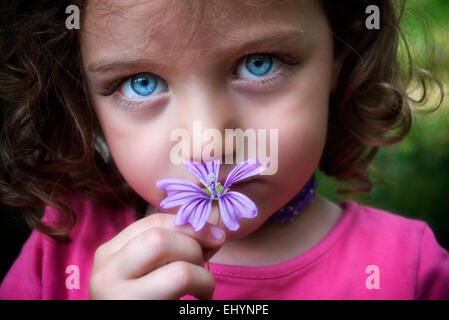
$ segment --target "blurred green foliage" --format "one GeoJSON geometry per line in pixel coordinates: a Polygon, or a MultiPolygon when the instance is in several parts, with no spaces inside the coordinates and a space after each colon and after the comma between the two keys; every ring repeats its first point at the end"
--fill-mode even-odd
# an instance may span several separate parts
{"type": "MultiPolygon", "coordinates": [[[[449,86],[449,0],[408,0],[402,22],[402,28],[411,52],[413,62],[418,66],[429,70],[439,78],[445,89],[446,96],[444,102],[437,111],[429,114],[414,113],[412,130],[406,138],[396,145],[381,148],[372,164],[385,178],[384,184],[374,188],[371,193],[360,196],[352,196],[336,194],[338,187],[343,185],[317,170],[318,192],[325,197],[335,202],[347,198],[351,198],[363,204],[382,209],[404,216],[426,221],[434,232],[437,239],[442,246],[449,250],[449,100],[448,92],[449,86]]],[[[400,47],[400,57],[402,64],[406,63],[406,56],[404,46],[400,47]]],[[[433,93],[433,99],[429,100],[424,108],[434,107],[436,99],[433,93]]],[[[378,174],[372,174],[373,179],[377,180],[378,174]]]]}

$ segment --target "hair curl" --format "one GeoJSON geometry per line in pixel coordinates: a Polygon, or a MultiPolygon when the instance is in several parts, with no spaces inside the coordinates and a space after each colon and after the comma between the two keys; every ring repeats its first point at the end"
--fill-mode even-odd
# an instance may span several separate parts
{"type": "MultiPolygon", "coordinates": [[[[31,2],[3,0],[0,15],[0,94],[4,124],[1,134],[0,202],[21,208],[29,226],[62,241],[75,224],[76,216],[70,206],[70,193],[76,190],[91,200],[112,206],[126,205],[136,200],[140,206],[143,201],[126,183],[111,158],[105,158],[101,148],[104,137],[93,110],[89,105],[86,84],[81,64],[78,33],[65,27],[65,8],[73,3],[82,11],[86,1],[35,1],[31,2]],[[40,219],[45,205],[56,207],[65,222],[63,227],[46,225],[40,219]]],[[[334,37],[335,54],[343,60],[337,87],[331,95],[330,103],[328,136],[319,168],[328,175],[349,183],[356,187],[351,190],[339,190],[343,193],[362,193],[370,191],[373,185],[369,176],[368,166],[380,147],[396,143],[405,137],[411,128],[411,108],[406,90],[412,77],[412,65],[410,60],[408,77],[401,77],[397,56],[400,33],[399,24],[404,4],[396,8],[393,1],[343,1],[322,0],[321,2],[329,20],[334,37]],[[381,30],[368,30],[365,26],[365,8],[372,3],[380,8],[381,30]],[[387,135],[393,130],[399,131],[392,136],[387,135]]],[[[423,102],[427,93],[425,81],[420,77],[424,95],[417,102],[423,102]]]]}
{"type": "Polygon", "coordinates": [[[412,127],[412,111],[425,113],[435,111],[443,103],[444,90],[439,80],[430,73],[413,65],[411,55],[406,41],[400,28],[400,23],[405,7],[405,1],[369,1],[355,0],[340,2],[329,0],[321,0],[334,34],[335,56],[343,60],[337,86],[330,96],[328,131],[326,143],[320,163],[320,168],[325,174],[350,183],[353,189],[338,189],[338,193],[362,194],[371,191],[374,185],[369,173],[378,171],[370,164],[381,147],[397,143],[406,137],[412,127]],[[428,82],[435,84],[440,92],[439,100],[433,109],[422,110],[413,108],[410,101],[417,105],[426,104],[428,96],[428,82]],[[369,5],[378,6],[380,15],[380,29],[369,30],[365,25],[367,17],[365,10],[369,5]],[[402,37],[409,64],[405,70],[401,69],[398,58],[399,41],[402,37]],[[422,96],[415,100],[407,93],[407,89],[416,77],[422,91],[422,96]]]}

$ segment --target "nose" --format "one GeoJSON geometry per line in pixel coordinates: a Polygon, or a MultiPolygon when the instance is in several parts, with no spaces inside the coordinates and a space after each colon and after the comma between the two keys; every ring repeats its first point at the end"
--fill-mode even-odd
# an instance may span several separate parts
{"type": "Polygon", "coordinates": [[[198,162],[219,159],[221,163],[225,163],[226,155],[234,157],[236,147],[234,143],[226,150],[226,140],[225,130],[237,128],[238,124],[238,114],[232,98],[227,92],[225,88],[192,77],[184,88],[177,107],[180,112],[181,122],[184,128],[190,133],[191,143],[189,160],[197,161],[198,162]]]}

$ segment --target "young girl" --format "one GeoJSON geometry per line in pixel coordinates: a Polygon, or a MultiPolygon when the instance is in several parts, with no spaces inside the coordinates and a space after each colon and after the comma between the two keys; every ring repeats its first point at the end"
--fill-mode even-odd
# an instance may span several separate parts
{"type": "MultiPolygon", "coordinates": [[[[297,0],[205,1],[159,0],[145,1],[34,1],[26,7],[4,1],[2,33],[1,95],[8,109],[2,137],[1,200],[5,203],[22,207],[27,220],[35,229],[0,286],[1,299],[435,299],[449,298],[449,254],[438,244],[428,224],[346,200],[336,204],[315,194],[314,171],[319,167],[324,173],[353,185],[352,193],[369,192],[372,186],[367,169],[379,147],[396,143],[406,136],[411,126],[411,108],[397,60],[400,9],[397,1],[301,1],[297,0]],[[192,133],[194,121],[200,121],[203,129],[213,128],[224,134],[225,129],[276,129],[278,134],[278,168],[274,175],[256,175],[232,187],[253,200],[259,213],[251,219],[240,218],[238,230],[228,230],[215,203],[204,227],[197,232],[190,224],[176,225],[174,221],[178,208],[162,209],[160,203],[167,195],[155,183],[164,178],[178,178],[202,185],[183,165],[171,162],[171,133],[178,128],[192,133]],[[369,28],[367,6],[378,8],[379,28],[369,28]],[[71,4],[80,10],[80,28],[69,29],[66,20],[76,21],[76,11],[65,10],[71,4]]],[[[221,154],[220,182],[239,163],[225,164],[225,153],[221,154]]],[[[192,149],[205,147],[201,141],[193,141],[192,149]]],[[[184,160],[202,161],[188,154],[184,160]]]]}

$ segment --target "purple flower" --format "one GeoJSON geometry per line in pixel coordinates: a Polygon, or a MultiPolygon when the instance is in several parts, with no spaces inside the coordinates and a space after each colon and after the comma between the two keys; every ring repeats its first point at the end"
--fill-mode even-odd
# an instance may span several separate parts
{"type": "Polygon", "coordinates": [[[180,206],[174,221],[175,225],[181,225],[189,222],[197,231],[202,229],[206,223],[209,217],[213,200],[218,200],[220,215],[224,223],[228,229],[234,231],[239,228],[238,220],[243,217],[248,218],[253,218],[257,216],[258,211],[254,202],[245,195],[241,193],[229,190],[232,184],[243,179],[259,174],[267,168],[266,164],[259,165],[256,159],[249,159],[240,163],[229,173],[223,186],[218,181],[218,176],[220,165],[220,161],[216,160],[206,163],[201,163],[190,161],[186,164],[187,170],[197,177],[205,187],[203,189],[191,182],[183,179],[161,179],[155,185],[167,193],[167,197],[161,201],[160,206],[163,208],[171,208],[180,206]]]}

